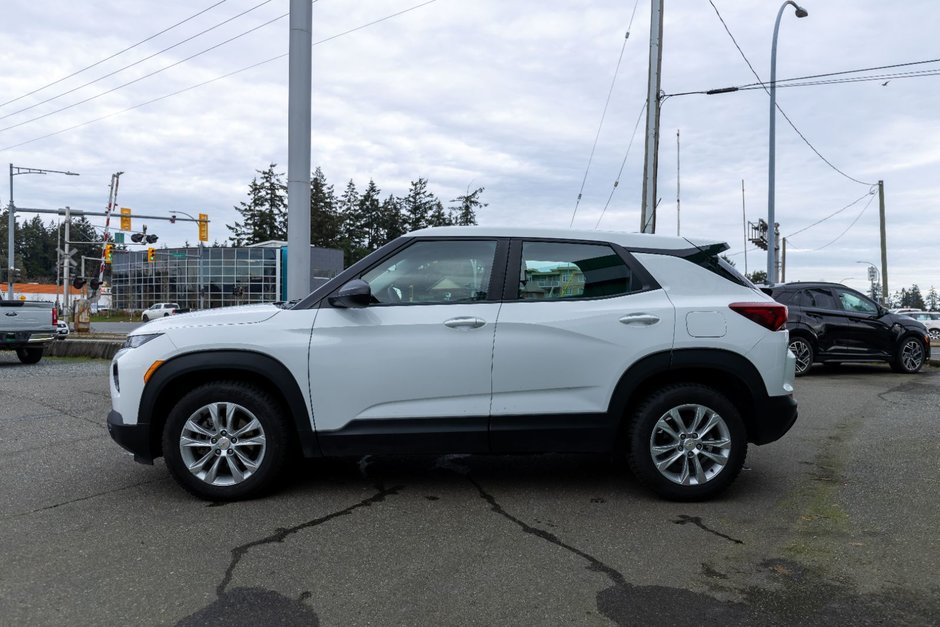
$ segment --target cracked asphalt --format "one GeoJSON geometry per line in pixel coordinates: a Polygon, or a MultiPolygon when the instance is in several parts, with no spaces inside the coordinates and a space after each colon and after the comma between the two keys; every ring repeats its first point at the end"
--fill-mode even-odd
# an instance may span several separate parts
{"type": "Polygon", "coordinates": [[[745,471],[722,499],[697,505],[659,501],[639,487],[618,459],[566,455],[398,457],[311,461],[297,466],[281,491],[263,500],[219,505],[195,500],[173,483],[159,459],[154,467],[137,464],[107,437],[107,362],[47,358],[35,366],[22,366],[11,353],[0,353],[0,625],[208,625],[529,624],[705,625],[938,624],[940,619],[940,437],[940,369],[905,377],[879,365],[821,369],[797,381],[800,420],[781,442],[750,449],[745,471]]]}

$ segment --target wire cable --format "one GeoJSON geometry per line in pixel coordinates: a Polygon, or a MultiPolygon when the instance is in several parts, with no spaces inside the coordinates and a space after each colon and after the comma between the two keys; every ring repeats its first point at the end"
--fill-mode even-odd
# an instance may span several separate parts
{"type": "Polygon", "coordinates": [[[595,225],[594,230],[597,230],[611,202],[613,196],[619,184],[626,162],[635,139],[639,124],[642,119],[643,114],[647,106],[645,99],[639,113],[623,160],[622,161],[617,177],[614,182],[613,186],[603,210],[595,225]]]}
{"type": "MultiPolygon", "coordinates": [[[[0,151],[13,149],[101,121],[169,98],[230,77],[289,56],[288,52],[273,57],[193,85],[184,88],[171,93],[81,123],[16,144],[0,148],[0,151]]],[[[313,43],[313,47],[372,26],[437,2],[439,0],[428,0],[419,4],[326,38],[313,43]]]]}
{"type": "Polygon", "coordinates": [[[189,17],[166,28],[105,58],[54,81],[27,93],[2,103],[0,103],[0,108],[46,89],[104,63],[173,29],[203,14],[227,1],[228,0],[221,0],[194,14],[189,17]]]}
{"type": "Polygon", "coordinates": [[[793,232],[785,236],[786,239],[790,239],[795,236],[828,220],[845,211],[865,199],[865,198],[874,194],[877,188],[873,188],[865,194],[840,209],[817,221],[803,228],[793,232]]]}
{"type": "Polygon", "coordinates": [[[602,114],[594,140],[577,198],[575,206],[569,226],[569,229],[573,224],[581,200],[588,175],[590,169],[609,105],[612,96],[627,43],[639,0],[636,0],[627,28],[611,83],[602,114]]]}
{"type": "Polygon", "coordinates": [[[874,194],[871,194],[869,200],[850,225],[838,236],[834,239],[821,247],[814,249],[808,252],[816,252],[826,248],[840,239],[855,225],[870,206],[874,198],[874,194]]]}
{"type": "MultiPolygon", "coordinates": [[[[793,122],[780,106],[779,103],[775,103],[776,108],[797,134],[816,155],[831,168],[846,178],[857,183],[871,187],[874,183],[864,182],[847,174],[822,155],[796,126],[793,122]]],[[[725,30],[742,57],[764,90],[769,93],[767,86],[756,71],[751,63],[737,42],[713,1],[709,1],[725,30]]]]}
{"type": "MultiPolygon", "coordinates": [[[[125,66],[64,92],[13,112],[0,116],[0,120],[13,116],[77,91],[138,65],[181,45],[201,36],[269,3],[274,0],[263,0],[262,2],[232,17],[163,49],[125,66]]],[[[103,95],[154,75],[176,65],[231,41],[258,28],[256,28],[181,61],[107,91],[99,95],[103,95]]],[[[89,101],[99,96],[95,96],[32,119],[22,122],[24,124],[89,101]]],[[[262,25],[263,26],[289,15],[288,13],[262,25]]],[[[10,128],[15,128],[15,126],[0,129],[1,132],[10,128]]]]}

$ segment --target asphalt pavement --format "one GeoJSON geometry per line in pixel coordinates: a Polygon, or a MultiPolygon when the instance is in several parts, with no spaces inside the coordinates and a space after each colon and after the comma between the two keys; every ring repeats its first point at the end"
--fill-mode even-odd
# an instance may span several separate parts
{"type": "Polygon", "coordinates": [[[905,377],[878,365],[816,370],[796,383],[801,417],[783,441],[750,449],[745,471],[722,498],[705,504],[662,502],[640,487],[617,459],[568,455],[389,457],[300,463],[278,493],[261,500],[223,505],[196,500],[175,485],[159,459],[154,466],[138,465],[107,436],[107,361],[48,359],[23,367],[11,353],[0,355],[0,624],[360,625],[371,624],[594,624],[645,625],[936,624],[939,616],[940,439],[936,435],[940,409],[940,369],[905,377]]]}

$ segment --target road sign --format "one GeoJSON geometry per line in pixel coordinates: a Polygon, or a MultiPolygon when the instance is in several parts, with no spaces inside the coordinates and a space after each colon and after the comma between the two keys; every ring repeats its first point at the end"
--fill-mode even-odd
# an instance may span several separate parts
{"type": "Polygon", "coordinates": [[[114,235],[114,242],[118,244],[124,244],[124,233],[122,232],[116,232],[114,235]]]}
{"type": "Polygon", "coordinates": [[[132,230],[131,221],[131,208],[122,207],[120,210],[121,216],[121,231],[128,231],[132,230]]]}
{"type": "Polygon", "coordinates": [[[208,241],[208,215],[200,212],[199,217],[199,241],[203,242],[208,241]]]}

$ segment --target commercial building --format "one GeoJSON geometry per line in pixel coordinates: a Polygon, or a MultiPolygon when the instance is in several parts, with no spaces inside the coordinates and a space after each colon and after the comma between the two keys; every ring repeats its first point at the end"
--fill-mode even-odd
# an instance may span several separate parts
{"type": "MultiPolygon", "coordinates": [[[[287,297],[287,242],[271,241],[245,247],[210,247],[164,248],[154,250],[153,260],[148,259],[148,251],[113,251],[111,268],[111,299],[113,308],[124,310],[141,310],[160,302],[176,302],[183,308],[200,309],[254,303],[283,301],[287,297]]],[[[320,248],[311,246],[311,290],[343,270],[343,254],[341,250],[320,248]]]]}

